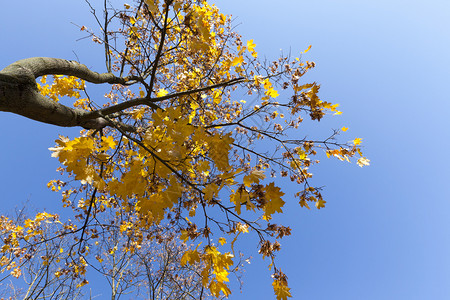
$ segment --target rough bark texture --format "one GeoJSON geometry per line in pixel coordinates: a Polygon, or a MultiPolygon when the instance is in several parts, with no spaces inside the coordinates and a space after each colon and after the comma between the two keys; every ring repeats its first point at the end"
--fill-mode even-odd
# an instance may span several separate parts
{"type": "Polygon", "coordinates": [[[53,58],[36,57],[17,61],[0,71],[0,111],[15,113],[37,121],[64,127],[68,127],[81,126],[88,129],[99,129],[108,125],[108,121],[101,117],[92,118],[92,112],[82,110],[68,107],[43,96],[38,91],[35,78],[45,75],[65,75],[74,76],[92,83],[108,83],[112,84],[116,83],[125,84],[125,79],[117,77],[109,73],[100,74],[89,70],[86,66],[73,61],[53,58]]]}

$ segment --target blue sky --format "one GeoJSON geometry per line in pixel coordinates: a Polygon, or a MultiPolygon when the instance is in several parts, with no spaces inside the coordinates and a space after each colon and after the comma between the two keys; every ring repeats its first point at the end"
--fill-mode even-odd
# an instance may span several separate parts
{"type": "MultiPolygon", "coordinates": [[[[271,59],[276,58],[282,49],[296,54],[313,45],[303,59],[315,61],[317,66],[306,79],[322,83],[320,95],[323,100],[340,103],[343,115],[319,122],[317,132],[321,134],[332,128],[349,127],[342,140],[363,137],[365,154],[371,159],[371,167],[361,169],[356,165],[325,159],[313,170],[316,185],[324,185],[327,207],[319,211],[300,209],[296,201],[288,201],[284,222],[293,228],[294,234],[283,242],[278,264],[288,276],[294,299],[450,299],[450,198],[449,177],[450,161],[448,157],[450,121],[449,117],[450,45],[450,2],[433,0],[427,1],[348,1],[317,0],[291,1],[216,1],[219,7],[236,18],[237,29],[246,39],[254,39],[259,54],[271,59]]],[[[76,59],[74,51],[83,63],[103,72],[102,48],[97,49],[88,41],[75,41],[82,36],[72,22],[82,25],[93,23],[84,1],[69,1],[44,0],[39,2],[9,1],[3,4],[0,12],[1,68],[21,58],[43,56],[76,59]]],[[[57,160],[51,158],[47,148],[52,146],[58,134],[73,135],[78,130],[56,128],[2,112],[0,118],[2,148],[0,158],[0,198],[3,213],[28,200],[36,207],[54,207],[59,199],[45,188],[46,182],[56,177],[57,160]]],[[[261,263],[255,247],[247,249],[255,256],[245,273],[243,293],[236,292],[230,299],[272,299],[271,279],[266,262],[261,263]]]]}

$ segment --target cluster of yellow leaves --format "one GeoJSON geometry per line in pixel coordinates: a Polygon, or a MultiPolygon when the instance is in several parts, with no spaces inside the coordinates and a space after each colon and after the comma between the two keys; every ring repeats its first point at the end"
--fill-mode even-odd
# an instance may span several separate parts
{"type": "Polygon", "coordinates": [[[220,14],[217,8],[203,1],[202,5],[193,5],[190,9],[189,13],[184,17],[184,21],[192,31],[196,33],[193,37],[189,42],[189,48],[195,51],[214,51],[214,47],[216,43],[215,37],[217,32],[211,31],[213,25],[225,25],[226,17],[222,14],[220,14]]]}
{"type": "Polygon", "coordinates": [[[49,149],[53,152],[52,157],[58,157],[59,161],[66,166],[68,172],[75,174],[75,179],[79,180],[83,183],[93,183],[95,178],[97,183],[100,179],[94,168],[94,166],[88,163],[88,159],[93,155],[95,150],[99,150],[95,146],[94,140],[90,137],[80,137],[70,141],[67,137],[60,136],[60,140],[56,140],[58,146],[49,149]]]}
{"type": "Polygon", "coordinates": [[[42,95],[48,97],[54,101],[58,102],[60,98],[65,96],[70,97],[77,99],[74,105],[79,107],[86,108],[85,106],[86,99],[81,99],[80,91],[85,90],[85,82],[73,76],[54,75],[51,85],[47,84],[47,76],[42,76],[41,81],[42,85],[38,83],[37,84],[39,90],[42,95]]]}
{"type": "Polygon", "coordinates": [[[186,251],[182,257],[181,262],[182,265],[203,263],[204,267],[201,273],[203,278],[202,282],[203,286],[208,288],[215,297],[220,297],[222,292],[227,297],[232,293],[226,283],[230,280],[228,278],[230,267],[234,264],[232,259],[234,256],[230,253],[225,253],[223,254],[218,251],[216,247],[212,246],[207,246],[201,251],[197,250],[200,244],[195,249],[186,251]],[[212,274],[215,277],[211,277],[212,274]]]}
{"type": "Polygon", "coordinates": [[[59,220],[59,216],[54,214],[50,214],[46,212],[40,212],[42,213],[37,213],[34,219],[25,219],[21,225],[16,224],[10,219],[4,216],[0,216],[0,234],[3,238],[3,245],[0,250],[1,255],[0,262],[0,273],[3,273],[8,270],[12,276],[18,278],[23,274],[20,265],[26,260],[31,258],[30,249],[25,245],[30,245],[32,242],[41,241],[43,230],[42,223],[48,224],[55,223],[62,224],[59,220]]]}
{"type": "Polygon", "coordinates": [[[147,217],[147,220],[143,224],[143,226],[148,226],[148,224],[158,223],[162,221],[165,215],[165,210],[172,208],[173,204],[177,204],[178,200],[182,195],[183,189],[182,187],[174,176],[171,176],[168,181],[168,185],[166,189],[162,191],[158,191],[147,198],[142,198],[136,203],[137,210],[147,217]]]}
{"type": "MultiPolygon", "coordinates": [[[[362,139],[361,138],[357,138],[352,141],[353,145],[353,148],[349,150],[349,149],[342,148],[330,150],[327,150],[326,153],[327,157],[333,156],[337,158],[342,161],[346,161],[350,162],[350,157],[354,156],[357,152],[361,157],[357,160],[357,164],[361,167],[370,165],[370,160],[363,156],[360,148],[355,147],[362,144],[361,143],[362,139]]],[[[347,130],[342,130],[345,131],[347,130]]]]}
{"type": "Polygon", "coordinates": [[[76,180],[80,180],[83,184],[87,183],[92,184],[99,188],[103,188],[104,184],[93,164],[89,164],[89,159],[93,159],[98,162],[106,162],[109,156],[105,152],[116,147],[117,143],[111,135],[107,137],[103,136],[99,141],[95,141],[92,137],[83,136],[72,140],[60,135],[60,139],[56,140],[57,146],[48,149],[52,151],[52,157],[57,157],[62,164],[66,166],[66,170],[70,173],[74,174],[76,180]]]}

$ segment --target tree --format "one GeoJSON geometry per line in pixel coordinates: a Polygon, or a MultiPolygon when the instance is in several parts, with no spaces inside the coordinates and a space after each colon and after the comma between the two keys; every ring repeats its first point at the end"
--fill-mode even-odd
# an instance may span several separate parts
{"type": "MultiPolygon", "coordinates": [[[[145,232],[145,236],[133,252],[128,250],[129,234],[122,234],[119,227],[111,225],[120,222],[117,216],[111,216],[109,222],[102,222],[103,232],[94,231],[98,237],[92,252],[88,249],[81,249],[85,263],[105,279],[107,283],[105,287],[109,287],[107,294],[111,294],[111,299],[119,299],[131,295],[135,298],[144,299],[201,299],[210,297],[210,293],[202,287],[200,272],[204,266],[200,263],[192,265],[179,265],[183,254],[188,248],[185,243],[179,241],[174,231],[160,226],[154,226],[145,232]]],[[[10,282],[0,285],[0,297],[5,296],[14,299],[86,299],[88,292],[91,297],[105,296],[105,292],[94,288],[89,290],[80,288],[87,283],[84,277],[73,274],[73,259],[71,251],[63,251],[74,247],[73,235],[60,229],[60,236],[55,235],[55,224],[46,218],[46,222],[40,222],[33,224],[33,231],[40,232],[28,241],[28,248],[18,267],[12,258],[3,258],[3,264],[7,270],[13,269],[12,276],[23,276],[25,286],[15,285],[10,282]],[[64,263],[55,262],[57,260],[64,261],[64,263]]],[[[14,223],[22,223],[27,219],[22,208],[14,219],[14,223]]],[[[0,279],[1,283],[10,275],[6,271],[0,279]]],[[[9,232],[4,232],[2,238],[7,239],[9,232]]],[[[240,274],[235,269],[234,273],[240,278],[240,274]]]]}
{"type": "MultiPolygon", "coordinates": [[[[260,254],[268,259],[273,272],[273,286],[277,299],[285,299],[291,295],[286,276],[276,264],[275,257],[281,247],[279,240],[292,232],[288,226],[270,223],[274,215],[283,212],[284,194],[279,185],[283,179],[298,184],[297,198],[301,207],[322,209],[325,205],[320,188],[312,185],[310,167],[317,163],[321,152],[344,161],[358,155],[360,167],[369,163],[360,150],[361,138],[348,143],[338,142],[337,136],[344,127],[325,139],[295,138],[306,119],[319,122],[327,113],[338,114],[337,105],[318,99],[319,84],[302,82],[302,76],[315,65],[300,58],[309,48],[295,57],[282,55],[273,62],[259,59],[254,40],[244,41],[233,29],[230,18],[205,1],[183,0],[145,0],[115,8],[105,3],[102,19],[92,9],[101,29],[100,34],[84,26],[79,28],[104,48],[106,72],[99,74],[78,62],[54,58],[30,58],[15,62],[0,71],[0,110],[62,127],[83,126],[79,137],[72,139],[60,136],[52,150],[62,165],[63,178],[49,182],[49,188],[62,194],[62,206],[73,209],[75,220],[62,222],[56,214],[43,212],[20,223],[3,216],[0,228],[4,237],[0,264],[13,276],[19,277],[26,263],[36,258],[38,246],[44,245],[47,252],[41,256],[48,282],[65,275],[73,293],[87,284],[88,269],[116,270],[115,253],[120,250],[127,262],[138,261],[141,248],[156,249],[145,243],[161,236],[157,228],[170,229],[168,243],[176,235],[182,240],[179,266],[175,270],[191,267],[198,272],[201,285],[194,288],[201,298],[204,287],[215,297],[228,296],[231,292],[227,284],[230,272],[240,269],[234,243],[246,235],[255,233],[259,238],[260,254]],[[102,99],[87,95],[88,84],[109,84],[112,90],[102,99]],[[66,96],[76,99],[71,106],[60,104],[59,99],[66,96]],[[269,178],[277,175],[282,178],[279,182],[269,178]]],[[[130,265],[146,271],[145,260],[130,265]]],[[[111,276],[112,288],[117,286],[117,277],[111,276]]]]}

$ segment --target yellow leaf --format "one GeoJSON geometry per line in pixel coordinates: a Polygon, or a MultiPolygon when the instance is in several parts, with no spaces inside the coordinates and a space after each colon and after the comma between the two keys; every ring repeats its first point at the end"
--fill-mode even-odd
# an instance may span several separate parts
{"type": "Polygon", "coordinates": [[[222,237],[221,238],[220,237],[218,241],[222,246],[226,243],[226,239],[222,237]]]}
{"type": "Polygon", "coordinates": [[[257,53],[254,49],[256,45],[256,44],[253,43],[253,40],[249,40],[248,42],[247,40],[247,48],[250,53],[251,51],[251,55],[255,58],[257,58],[258,54],[257,53]]]}
{"type": "Polygon", "coordinates": [[[183,188],[178,181],[175,176],[171,176],[169,179],[169,185],[165,191],[160,194],[163,196],[164,202],[167,207],[171,207],[174,203],[176,203],[181,196],[182,196],[183,188]]]}
{"type": "Polygon", "coordinates": [[[181,259],[181,265],[184,266],[188,263],[192,265],[193,264],[197,262],[200,262],[200,253],[196,250],[187,250],[183,255],[181,259]]]}
{"type": "Polygon", "coordinates": [[[245,189],[238,189],[235,194],[233,189],[232,192],[232,194],[230,196],[230,202],[234,203],[235,205],[235,212],[236,210],[237,214],[241,214],[241,203],[246,203],[250,201],[249,199],[249,195],[248,191],[244,188],[245,189]]]}
{"type": "Polygon", "coordinates": [[[210,145],[210,157],[213,159],[216,166],[220,171],[226,171],[230,168],[229,159],[228,155],[231,148],[231,144],[235,141],[231,136],[231,133],[225,135],[219,134],[215,134],[212,138],[210,145]]]}
{"type": "Polygon", "coordinates": [[[211,36],[210,29],[210,25],[208,21],[209,17],[205,11],[199,9],[199,7],[194,7],[194,11],[191,15],[192,19],[196,21],[195,23],[197,26],[198,31],[200,32],[201,36],[205,41],[209,41],[209,40],[211,36]]]}
{"type": "Polygon", "coordinates": [[[279,94],[275,89],[271,88],[265,92],[265,95],[270,96],[270,97],[275,98],[279,96],[279,94]]]}
{"type": "Polygon", "coordinates": [[[76,287],[79,288],[89,283],[85,278],[81,283],[77,284],[76,287]]]}
{"type": "Polygon", "coordinates": [[[272,86],[272,85],[268,78],[266,78],[263,82],[264,88],[267,90],[271,88],[272,86]]]}
{"type": "Polygon", "coordinates": [[[254,45],[253,39],[248,41],[247,42],[247,48],[249,52],[253,52],[256,45],[255,43],[254,45]]]}
{"type": "Polygon", "coordinates": [[[274,280],[272,284],[276,297],[277,300],[285,300],[289,297],[292,297],[290,292],[290,288],[288,287],[286,282],[282,280],[274,280]]]}
{"type": "Polygon", "coordinates": [[[198,51],[208,51],[209,47],[210,46],[206,43],[205,42],[193,39],[193,40],[190,41],[190,46],[193,50],[198,51]]]}
{"type": "Polygon", "coordinates": [[[340,129],[344,132],[346,132],[348,129],[348,127],[343,127],[340,129]]]}
{"type": "Polygon", "coordinates": [[[310,209],[309,205],[307,204],[306,200],[302,199],[299,203],[301,207],[307,207],[305,208],[310,209]]]}
{"type": "Polygon", "coordinates": [[[259,184],[259,181],[265,179],[266,176],[265,176],[263,171],[252,170],[250,174],[245,176],[243,180],[244,185],[250,188],[251,184],[255,183],[259,184]]]}
{"type": "Polygon", "coordinates": [[[298,86],[296,83],[293,87],[294,91],[299,92],[300,92],[305,89],[308,89],[314,86],[314,84],[306,84],[298,86]]]}
{"type": "Polygon", "coordinates": [[[260,84],[264,84],[266,82],[262,79],[264,78],[260,75],[255,75],[254,78],[254,85],[258,87],[259,87],[260,84]]]}
{"type": "Polygon", "coordinates": [[[148,8],[151,13],[155,13],[158,12],[158,1],[154,0],[145,0],[146,5],[147,3],[148,8]]]}
{"type": "Polygon", "coordinates": [[[231,65],[233,66],[240,65],[242,64],[244,60],[242,56],[237,56],[239,57],[236,57],[232,60],[231,65]]]}
{"type": "Polygon", "coordinates": [[[131,115],[132,115],[134,119],[139,120],[141,120],[144,116],[147,110],[147,108],[145,107],[141,107],[141,108],[133,110],[131,113],[131,115]]]}
{"type": "Polygon", "coordinates": [[[267,201],[268,202],[264,205],[263,209],[265,213],[263,217],[263,219],[267,220],[271,220],[271,215],[275,213],[276,212],[282,213],[282,209],[280,209],[284,206],[285,202],[280,198],[285,194],[281,192],[280,188],[275,186],[273,182],[268,185],[266,185],[264,189],[265,191],[265,197],[267,201]]]}
{"type": "Polygon", "coordinates": [[[317,203],[315,204],[317,209],[324,208],[325,206],[326,201],[322,200],[323,199],[319,199],[315,202],[317,203]]]}
{"type": "Polygon", "coordinates": [[[356,146],[361,144],[362,142],[362,138],[356,138],[353,140],[353,144],[356,146]]]}
{"type": "Polygon", "coordinates": [[[215,104],[219,104],[221,102],[222,98],[222,96],[220,90],[214,90],[213,95],[213,101],[215,104]]]}
{"type": "Polygon", "coordinates": [[[357,164],[361,167],[370,165],[370,160],[364,157],[362,157],[357,160],[357,164]]]}
{"type": "Polygon", "coordinates": [[[160,89],[157,93],[156,96],[158,97],[162,97],[167,95],[168,93],[168,91],[164,89],[160,89]]]}
{"type": "Polygon", "coordinates": [[[184,230],[181,230],[181,234],[179,238],[184,242],[187,242],[188,238],[189,240],[189,235],[188,231],[184,230]]]}
{"type": "Polygon", "coordinates": [[[211,281],[209,288],[212,294],[216,297],[220,297],[220,292],[224,292],[223,293],[227,298],[230,293],[231,295],[231,290],[229,289],[227,285],[222,282],[211,281]]]}
{"type": "Polygon", "coordinates": [[[110,149],[115,149],[117,143],[112,136],[107,136],[109,137],[102,136],[101,140],[101,146],[102,146],[100,150],[102,150],[106,151],[110,149]]]}
{"type": "Polygon", "coordinates": [[[194,217],[196,213],[196,208],[194,207],[190,209],[189,213],[189,217],[194,217]]]}
{"type": "Polygon", "coordinates": [[[217,184],[213,183],[212,183],[208,185],[201,191],[205,194],[204,195],[205,200],[212,200],[215,195],[216,197],[219,189],[219,187],[217,184]]]}
{"type": "Polygon", "coordinates": [[[249,225],[247,224],[243,224],[239,222],[236,225],[236,230],[243,233],[247,233],[249,232],[248,227],[249,229],[249,225]]]}
{"type": "Polygon", "coordinates": [[[301,53],[301,54],[305,54],[306,53],[311,49],[312,45],[308,45],[310,46],[305,50],[302,52],[301,53]]]}

